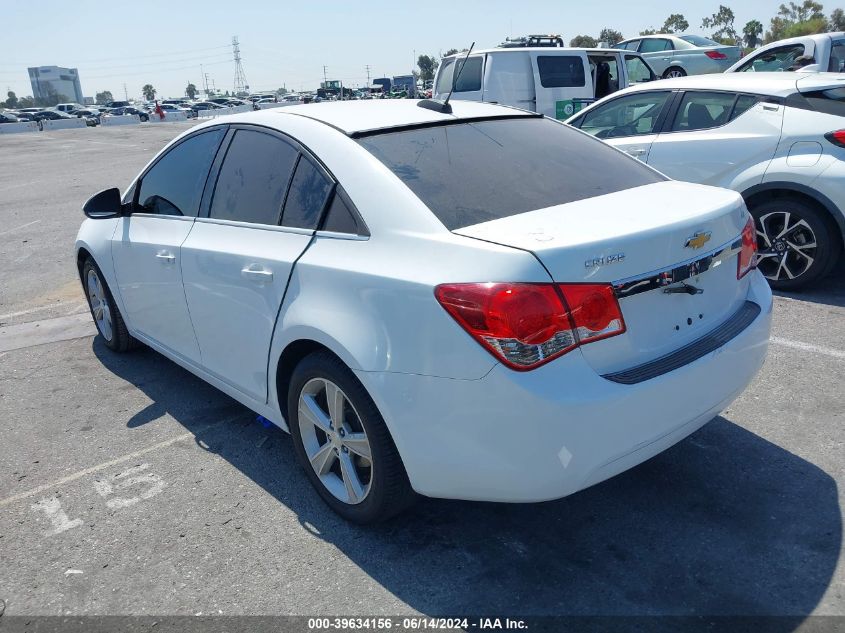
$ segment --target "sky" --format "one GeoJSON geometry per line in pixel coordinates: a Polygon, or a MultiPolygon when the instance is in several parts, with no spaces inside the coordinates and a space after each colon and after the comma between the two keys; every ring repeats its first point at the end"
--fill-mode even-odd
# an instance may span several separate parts
{"type": "MultiPolygon", "coordinates": [[[[324,77],[342,80],[346,86],[366,85],[368,64],[371,78],[410,73],[419,54],[440,55],[450,48],[465,49],[475,40],[476,48],[497,46],[505,37],[534,33],[560,33],[567,42],[576,34],[597,35],[603,27],[615,28],[630,38],[646,27],[659,28],[670,13],[682,13],[690,24],[689,33],[709,34],[700,28],[702,18],[719,10],[719,0],[676,0],[672,3],[623,0],[583,1],[423,0],[416,2],[376,0],[290,2],[286,0],[142,0],[138,2],[67,1],[44,0],[35,11],[27,2],[7,3],[2,12],[3,53],[0,57],[0,95],[12,89],[19,97],[32,94],[26,68],[47,65],[78,68],[84,96],[109,89],[116,99],[140,97],[142,85],[152,83],[161,98],[183,95],[189,81],[203,90],[203,75],[207,73],[209,86],[221,90],[233,90],[235,71],[231,44],[233,35],[239,38],[243,68],[251,91],[269,91],[284,86],[290,90],[316,89],[324,77]]],[[[758,19],[767,27],[781,0],[721,0],[735,12],[737,32],[749,19],[758,19]]],[[[824,5],[827,14],[843,2],[824,5]]]]}

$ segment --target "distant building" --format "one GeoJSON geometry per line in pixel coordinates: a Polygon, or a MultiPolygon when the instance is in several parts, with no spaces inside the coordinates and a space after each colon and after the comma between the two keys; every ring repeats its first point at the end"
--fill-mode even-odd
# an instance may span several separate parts
{"type": "Polygon", "coordinates": [[[81,87],[77,68],[63,68],[55,66],[29,67],[28,70],[33,92],[33,98],[46,98],[54,90],[56,94],[61,95],[69,101],[82,104],[84,100],[81,87]]]}

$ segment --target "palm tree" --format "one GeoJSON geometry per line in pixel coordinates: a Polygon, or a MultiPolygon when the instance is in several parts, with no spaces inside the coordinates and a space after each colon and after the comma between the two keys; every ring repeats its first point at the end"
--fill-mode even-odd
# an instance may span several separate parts
{"type": "Polygon", "coordinates": [[[150,101],[154,100],[157,91],[155,89],[151,84],[147,84],[142,87],[142,92],[146,100],[150,101]]]}

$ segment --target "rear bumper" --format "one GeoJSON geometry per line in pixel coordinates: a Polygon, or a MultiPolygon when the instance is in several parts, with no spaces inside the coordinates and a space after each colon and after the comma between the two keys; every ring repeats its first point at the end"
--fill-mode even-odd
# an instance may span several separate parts
{"type": "Polygon", "coordinates": [[[481,380],[460,380],[385,372],[355,372],[378,406],[389,427],[415,490],[427,496],[509,502],[533,502],[563,497],[615,475],[667,449],[714,418],[742,392],[760,368],[767,352],[772,306],[771,292],[761,274],[754,272],[747,299],[761,307],[760,313],[745,329],[721,347],[684,366],[632,386],[613,382],[598,375],[577,351],[530,372],[516,372],[499,365],[481,380]]]}

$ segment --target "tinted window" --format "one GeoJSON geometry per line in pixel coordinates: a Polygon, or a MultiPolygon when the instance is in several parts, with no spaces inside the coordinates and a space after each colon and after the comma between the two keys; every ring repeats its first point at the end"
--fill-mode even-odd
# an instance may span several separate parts
{"type": "Polygon", "coordinates": [[[799,94],[794,94],[787,98],[786,103],[788,106],[801,108],[811,110],[817,112],[845,117],[845,87],[841,87],[799,94]]]}
{"type": "Polygon", "coordinates": [[[555,55],[553,56],[537,56],[537,62],[541,85],[546,88],[563,87],[580,87],[585,85],[584,63],[581,57],[575,56],[555,55]]]}
{"type": "Polygon", "coordinates": [[[832,49],[828,69],[829,72],[845,72],[845,40],[837,40],[832,43],[832,49]]]}
{"type": "Polygon", "coordinates": [[[636,40],[632,40],[625,45],[626,50],[637,51],[639,47],[639,45],[641,40],[637,39],[636,40]]]}
{"type": "Polygon", "coordinates": [[[689,131],[705,129],[721,126],[727,122],[733,107],[736,95],[727,93],[686,92],[684,96],[672,126],[672,131],[689,131]]]}
{"type": "Polygon", "coordinates": [[[331,191],[332,183],[306,158],[302,157],[297,167],[293,178],[285,205],[282,221],[283,226],[312,229],[317,228],[321,213],[331,191]]]}
{"type": "Polygon", "coordinates": [[[616,138],[656,133],[657,121],[670,95],[668,91],[659,92],[643,92],[620,97],[597,107],[584,115],[578,125],[582,130],[599,138],[616,138]]]}
{"type": "Polygon", "coordinates": [[[679,39],[683,40],[695,46],[700,47],[707,47],[720,46],[720,44],[710,39],[695,35],[679,35],[679,39]]]}
{"type": "Polygon", "coordinates": [[[483,57],[471,57],[464,62],[462,58],[456,63],[454,72],[456,76],[459,75],[455,86],[455,92],[465,92],[481,90],[483,57]]]}
{"type": "Polygon", "coordinates": [[[671,42],[667,39],[655,38],[643,39],[639,52],[646,53],[657,52],[667,50],[671,50],[672,48],[671,42]]]}
{"type": "Polygon", "coordinates": [[[191,137],[180,143],[164,155],[142,178],[138,199],[140,212],[167,215],[197,216],[199,203],[211,163],[224,133],[221,128],[191,137]]]}
{"type": "Polygon", "coordinates": [[[759,100],[757,97],[745,95],[741,95],[737,100],[729,120],[733,120],[755,105],[759,100]]]}
{"type": "Polygon", "coordinates": [[[473,122],[384,133],[360,139],[360,143],[397,175],[431,210],[448,230],[661,181],[661,176],[603,143],[597,142],[564,125],[542,118],[526,118],[473,122]]]}
{"type": "Polygon", "coordinates": [[[330,205],[321,230],[343,233],[354,234],[359,234],[359,226],[356,218],[338,187],[330,205]]]}
{"type": "Polygon", "coordinates": [[[298,153],[292,146],[275,136],[250,130],[238,130],[229,146],[217,180],[209,215],[213,218],[273,225],[277,225],[280,217],[283,200],[298,153]]]}

